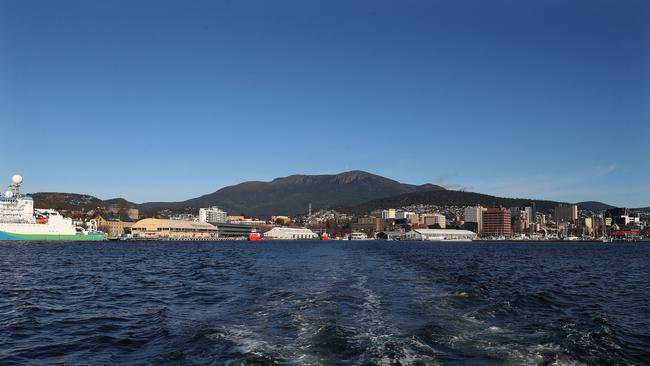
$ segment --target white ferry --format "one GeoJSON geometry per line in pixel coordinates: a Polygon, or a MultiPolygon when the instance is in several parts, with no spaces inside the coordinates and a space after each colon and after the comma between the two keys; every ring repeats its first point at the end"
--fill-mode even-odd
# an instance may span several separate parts
{"type": "Polygon", "coordinates": [[[20,175],[14,175],[8,190],[0,198],[0,240],[104,240],[104,234],[100,232],[88,232],[73,225],[71,218],[65,218],[53,209],[35,210],[32,197],[20,194],[20,189],[23,179],[20,175]]]}

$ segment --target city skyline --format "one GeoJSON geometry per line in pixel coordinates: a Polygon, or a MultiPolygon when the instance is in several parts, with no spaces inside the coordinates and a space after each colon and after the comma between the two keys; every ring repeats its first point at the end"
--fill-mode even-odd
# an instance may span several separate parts
{"type": "Polygon", "coordinates": [[[650,44],[649,3],[638,1],[619,3],[608,1],[547,2],[540,4],[509,1],[444,3],[414,2],[407,6],[390,2],[264,3],[161,2],[111,3],[21,1],[0,4],[0,122],[12,135],[0,144],[0,168],[8,178],[17,172],[25,177],[25,190],[84,193],[103,198],[123,197],[135,202],[184,200],[248,180],[267,180],[294,174],[327,174],[359,169],[410,184],[431,184],[506,197],[519,197],[574,202],[594,200],[618,206],[650,207],[650,166],[642,148],[650,135],[650,44]]]}

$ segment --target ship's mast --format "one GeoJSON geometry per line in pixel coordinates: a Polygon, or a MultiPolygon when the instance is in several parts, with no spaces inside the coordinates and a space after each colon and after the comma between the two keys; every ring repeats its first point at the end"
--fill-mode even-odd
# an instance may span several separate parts
{"type": "Polygon", "coordinates": [[[20,191],[20,187],[23,181],[23,180],[22,176],[18,175],[14,175],[12,178],[12,183],[8,186],[8,190],[5,194],[6,197],[10,197],[19,198],[21,197],[20,191]]]}

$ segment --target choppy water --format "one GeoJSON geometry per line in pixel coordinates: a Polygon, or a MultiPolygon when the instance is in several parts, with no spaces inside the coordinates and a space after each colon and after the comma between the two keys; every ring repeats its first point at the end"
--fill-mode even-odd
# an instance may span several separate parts
{"type": "Polygon", "coordinates": [[[108,243],[32,244],[0,243],[0,364],[181,365],[321,365],[536,364],[646,364],[650,362],[650,244],[556,244],[478,243],[456,244],[385,242],[147,243],[108,243]]]}

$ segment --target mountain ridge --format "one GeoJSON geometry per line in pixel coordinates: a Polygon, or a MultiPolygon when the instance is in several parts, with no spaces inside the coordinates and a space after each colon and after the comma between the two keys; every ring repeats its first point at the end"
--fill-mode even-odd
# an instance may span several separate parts
{"type": "MultiPolygon", "coordinates": [[[[363,171],[356,170],[335,174],[323,174],[315,175],[297,174],[276,178],[269,181],[248,181],[224,187],[214,192],[182,201],[134,203],[123,198],[114,198],[103,200],[87,194],[48,192],[32,193],[37,208],[53,208],[59,210],[87,211],[109,206],[130,207],[139,208],[142,215],[147,216],[184,212],[194,212],[201,207],[218,206],[233,214],[243,214],[260,217],[267,217],[274,214],[281,215],[292,215],[306,213],[310,202],[314,210],[328,208],[366,213],[376,208],[398,207],[411,204],[472,205],[515,207],[537,201],[539,211],[549,210],[558,202],[550,200],[538,200],[526,198],[508,198],[492,196],[479,193],[448,190],[433,184],[414,185],[405,183],[363,171]]],[[[585,201],[576,203],[580,208],[599,211],[614,207],[598,201],[585,201]]]]}
{"type": "Polygon", "coordinates": [[[599,201],[584,201],[582,202],[578,202],[577,204],[580,208],[587,209],[593,211],[602,211],[614,208],[617,206],[613,206],[599,201]]]}
{"type": "Polygon", "coordinates": [[[326,174],[312,175],[298,174],[276,178],[268,182],[260,181],[249,181],[221,188],[214,192],[180,202],[150,202],[141,204],[140,208],[145,212],[152,212],[167,207],[174,209],[190,208],[194,209],[210,206],[219,206],[228,211],[244,213],[255,216],[269,216],[275,214],[292,215],[305,212],[310,202],[315,209],[322,208],[329,208],[344,204],[357,204],[373,199],[413,192],[435,190],[444,190],[444,188],[433,184],[414,185],[401,182],[363,171],[356,170],[334,174],[326,174]]]}

